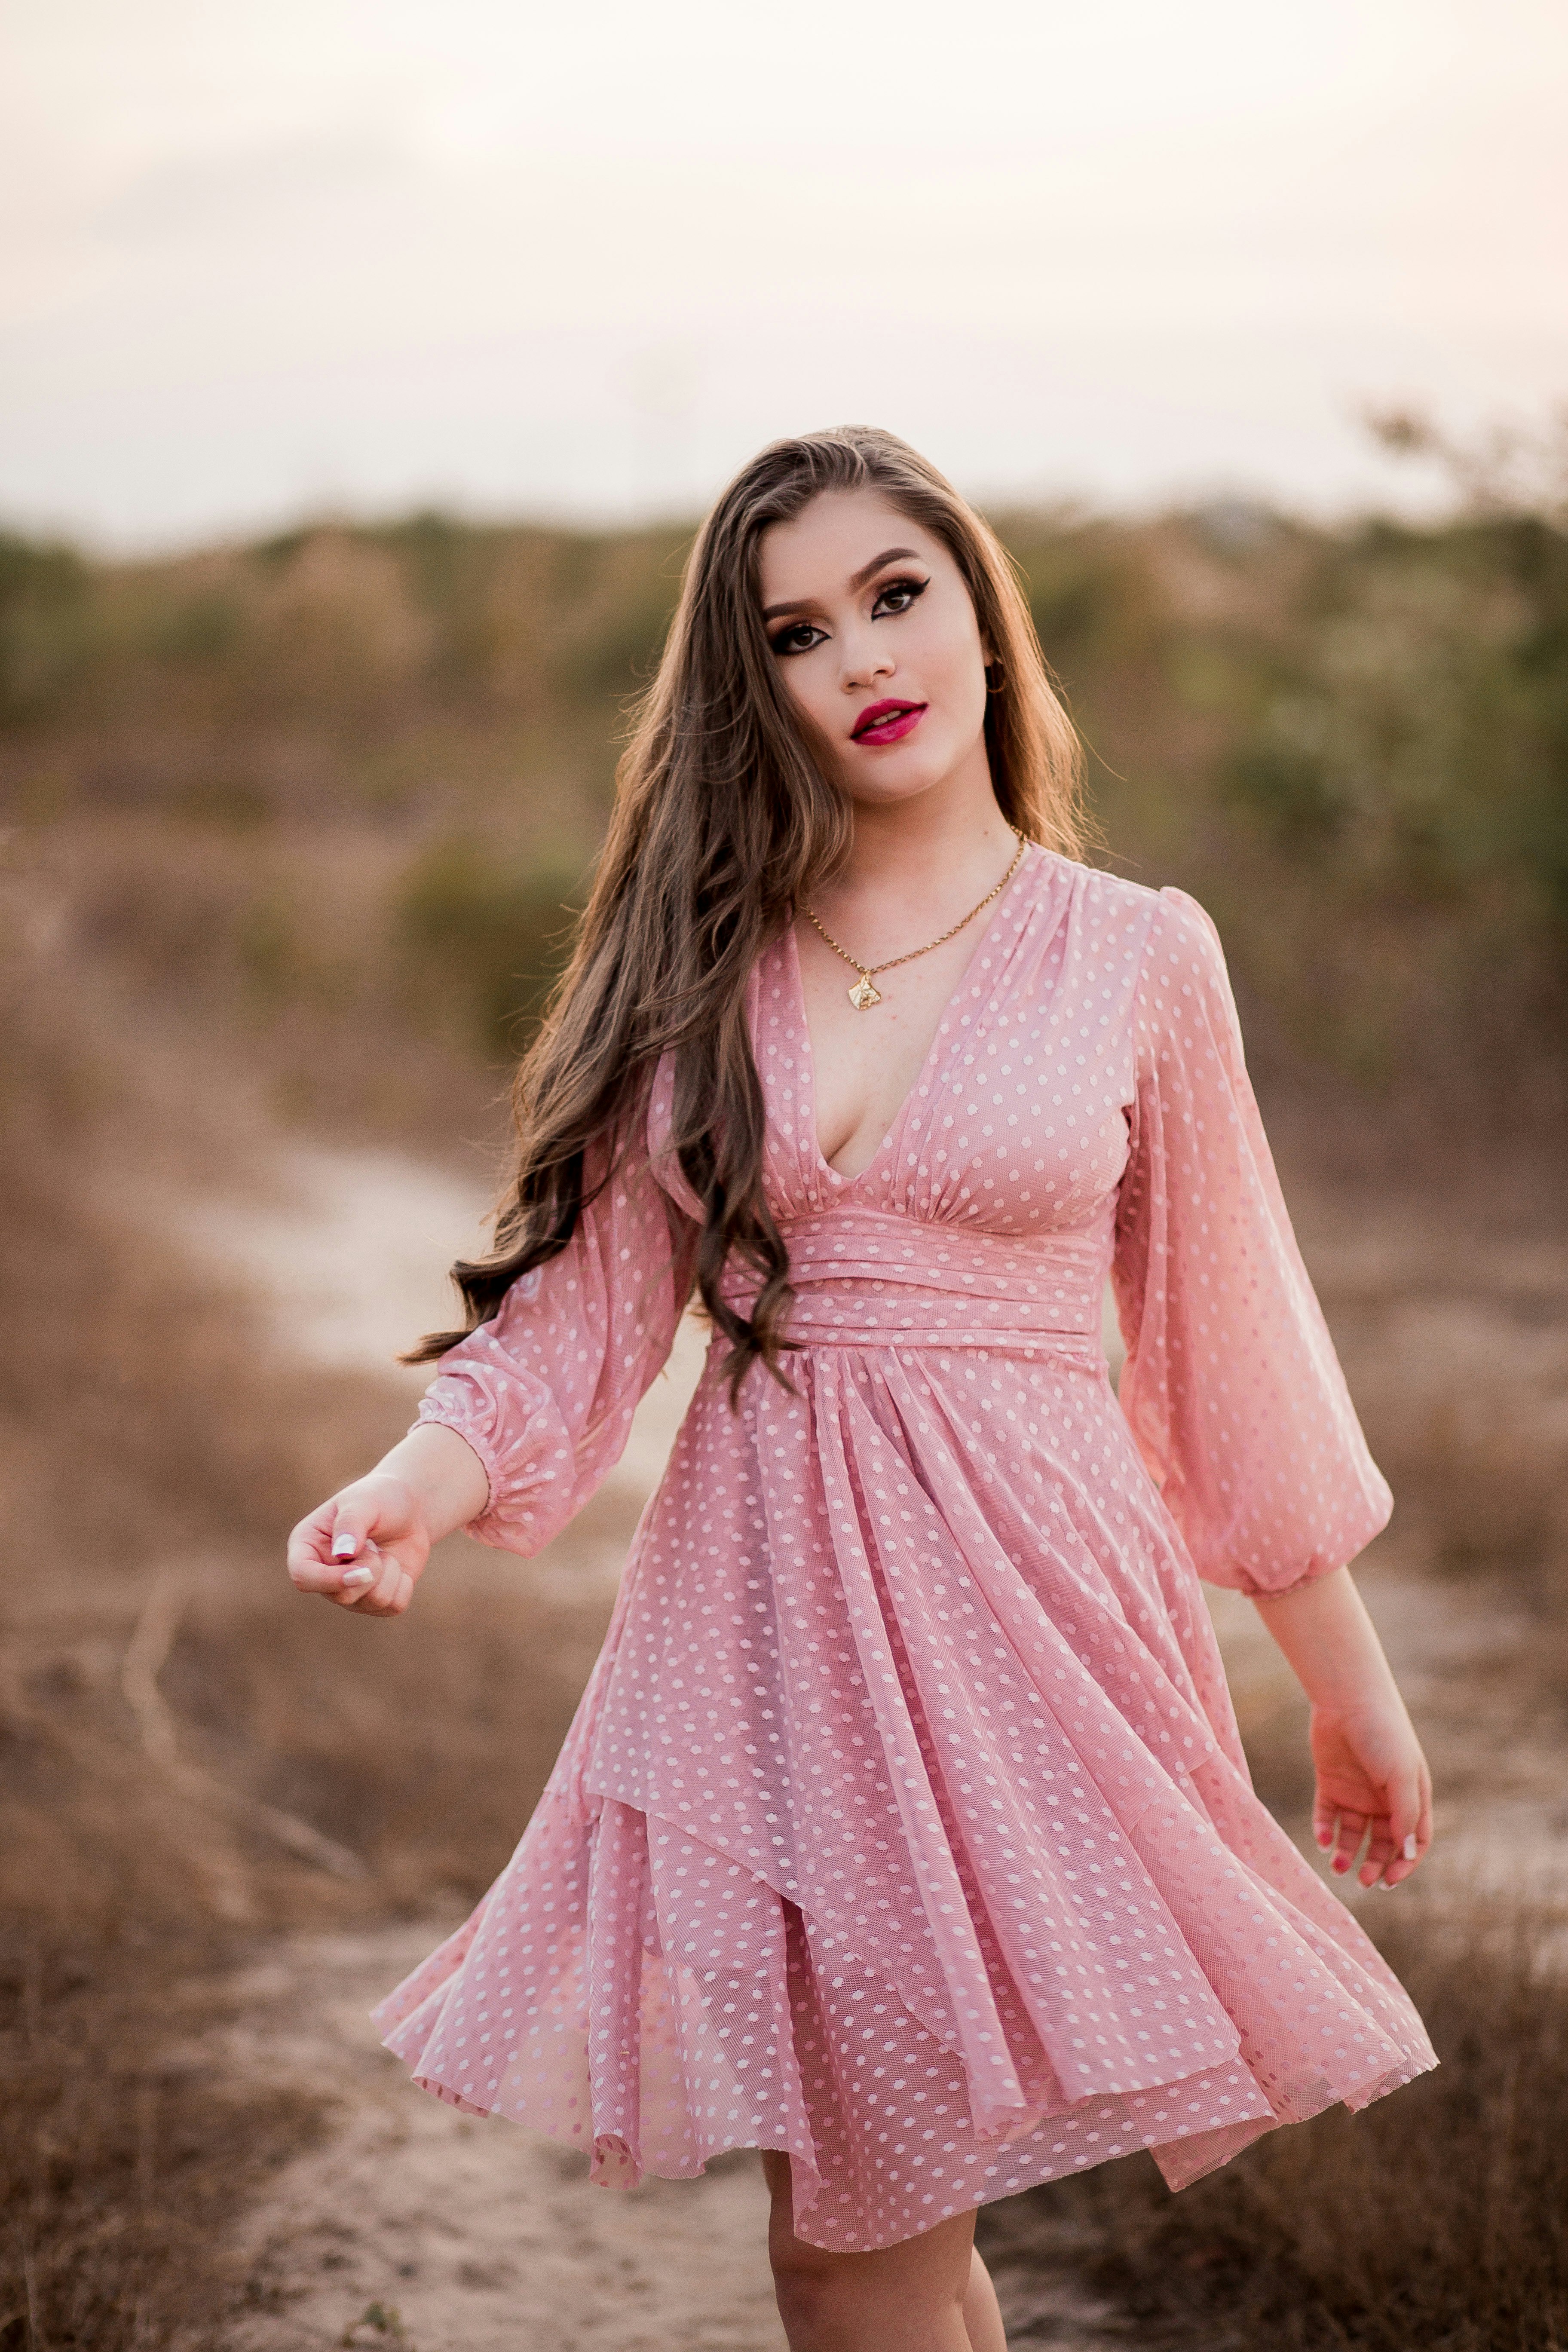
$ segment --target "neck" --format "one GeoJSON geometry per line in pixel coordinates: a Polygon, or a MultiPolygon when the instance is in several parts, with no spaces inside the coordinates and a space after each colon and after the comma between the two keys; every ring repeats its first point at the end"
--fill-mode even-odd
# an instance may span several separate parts
{"type": "Polygon", "coordinates": [[[910,800],[888,803],[857,802],[852,847],[844,866],[822,894],[823,902],[843,907],[898,901],[912,908],[928,904],[943,908],[963,896],[979,897],[996,879],[1017,844],[997,803],[983,747],[977,747],[978,757],[942,784],[910,800]]]}

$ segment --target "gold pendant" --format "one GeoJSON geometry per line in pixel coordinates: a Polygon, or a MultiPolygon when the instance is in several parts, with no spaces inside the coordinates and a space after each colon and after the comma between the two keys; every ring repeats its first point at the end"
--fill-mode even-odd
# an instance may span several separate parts
{"type": "Polygon", "coordinates": [[[881,992],[876,989],[868,974],[863,974],[857,983],[848,989],[847,992],[850,1003],[858,1011],[869,1009],[882,1001],[881,992]]]}

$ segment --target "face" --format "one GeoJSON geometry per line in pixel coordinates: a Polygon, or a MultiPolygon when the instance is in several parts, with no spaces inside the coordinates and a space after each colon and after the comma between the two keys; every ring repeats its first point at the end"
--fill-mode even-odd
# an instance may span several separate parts
{"type": "Polygon", "coordinates": [[[893,802],[928,792],[978,761],[984,767],[985,650],[967,585],[946,545],[873,490],[821,493],[791,522],[772,526],[759,547],[764,626],[783,683],[816,736],[827,747],[832,779],[859,803],[893,802]]]}

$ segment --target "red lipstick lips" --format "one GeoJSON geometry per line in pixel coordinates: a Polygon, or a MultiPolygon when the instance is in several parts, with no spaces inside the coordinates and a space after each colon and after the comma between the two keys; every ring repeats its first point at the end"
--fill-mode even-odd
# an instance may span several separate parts
{"type": "Polygon", "coordinates": [[[852,739],[856,743],[873,746],[895,742],[910,733],[925,713],[927,704],[895,700],[884,700],[868,707],[860,715],[852,732],[852,739]]]}

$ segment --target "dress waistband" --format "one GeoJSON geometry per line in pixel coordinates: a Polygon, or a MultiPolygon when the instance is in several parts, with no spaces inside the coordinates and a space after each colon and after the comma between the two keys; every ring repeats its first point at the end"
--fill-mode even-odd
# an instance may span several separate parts
{"type": "MultiPolygon", "coordinates": [[[[1103,1250],[1095,1238],[1082,1234],[1014,1238],[848,1204],[781,1223],[795,1296],[785,1335],[795,1347],[942,1347],[1043,1350],[1100,1364],[1103,1250]]],[[[744,1310],[756,1292],[754,1282],[736,1286],[733,1301],[744,1310]]]]}

